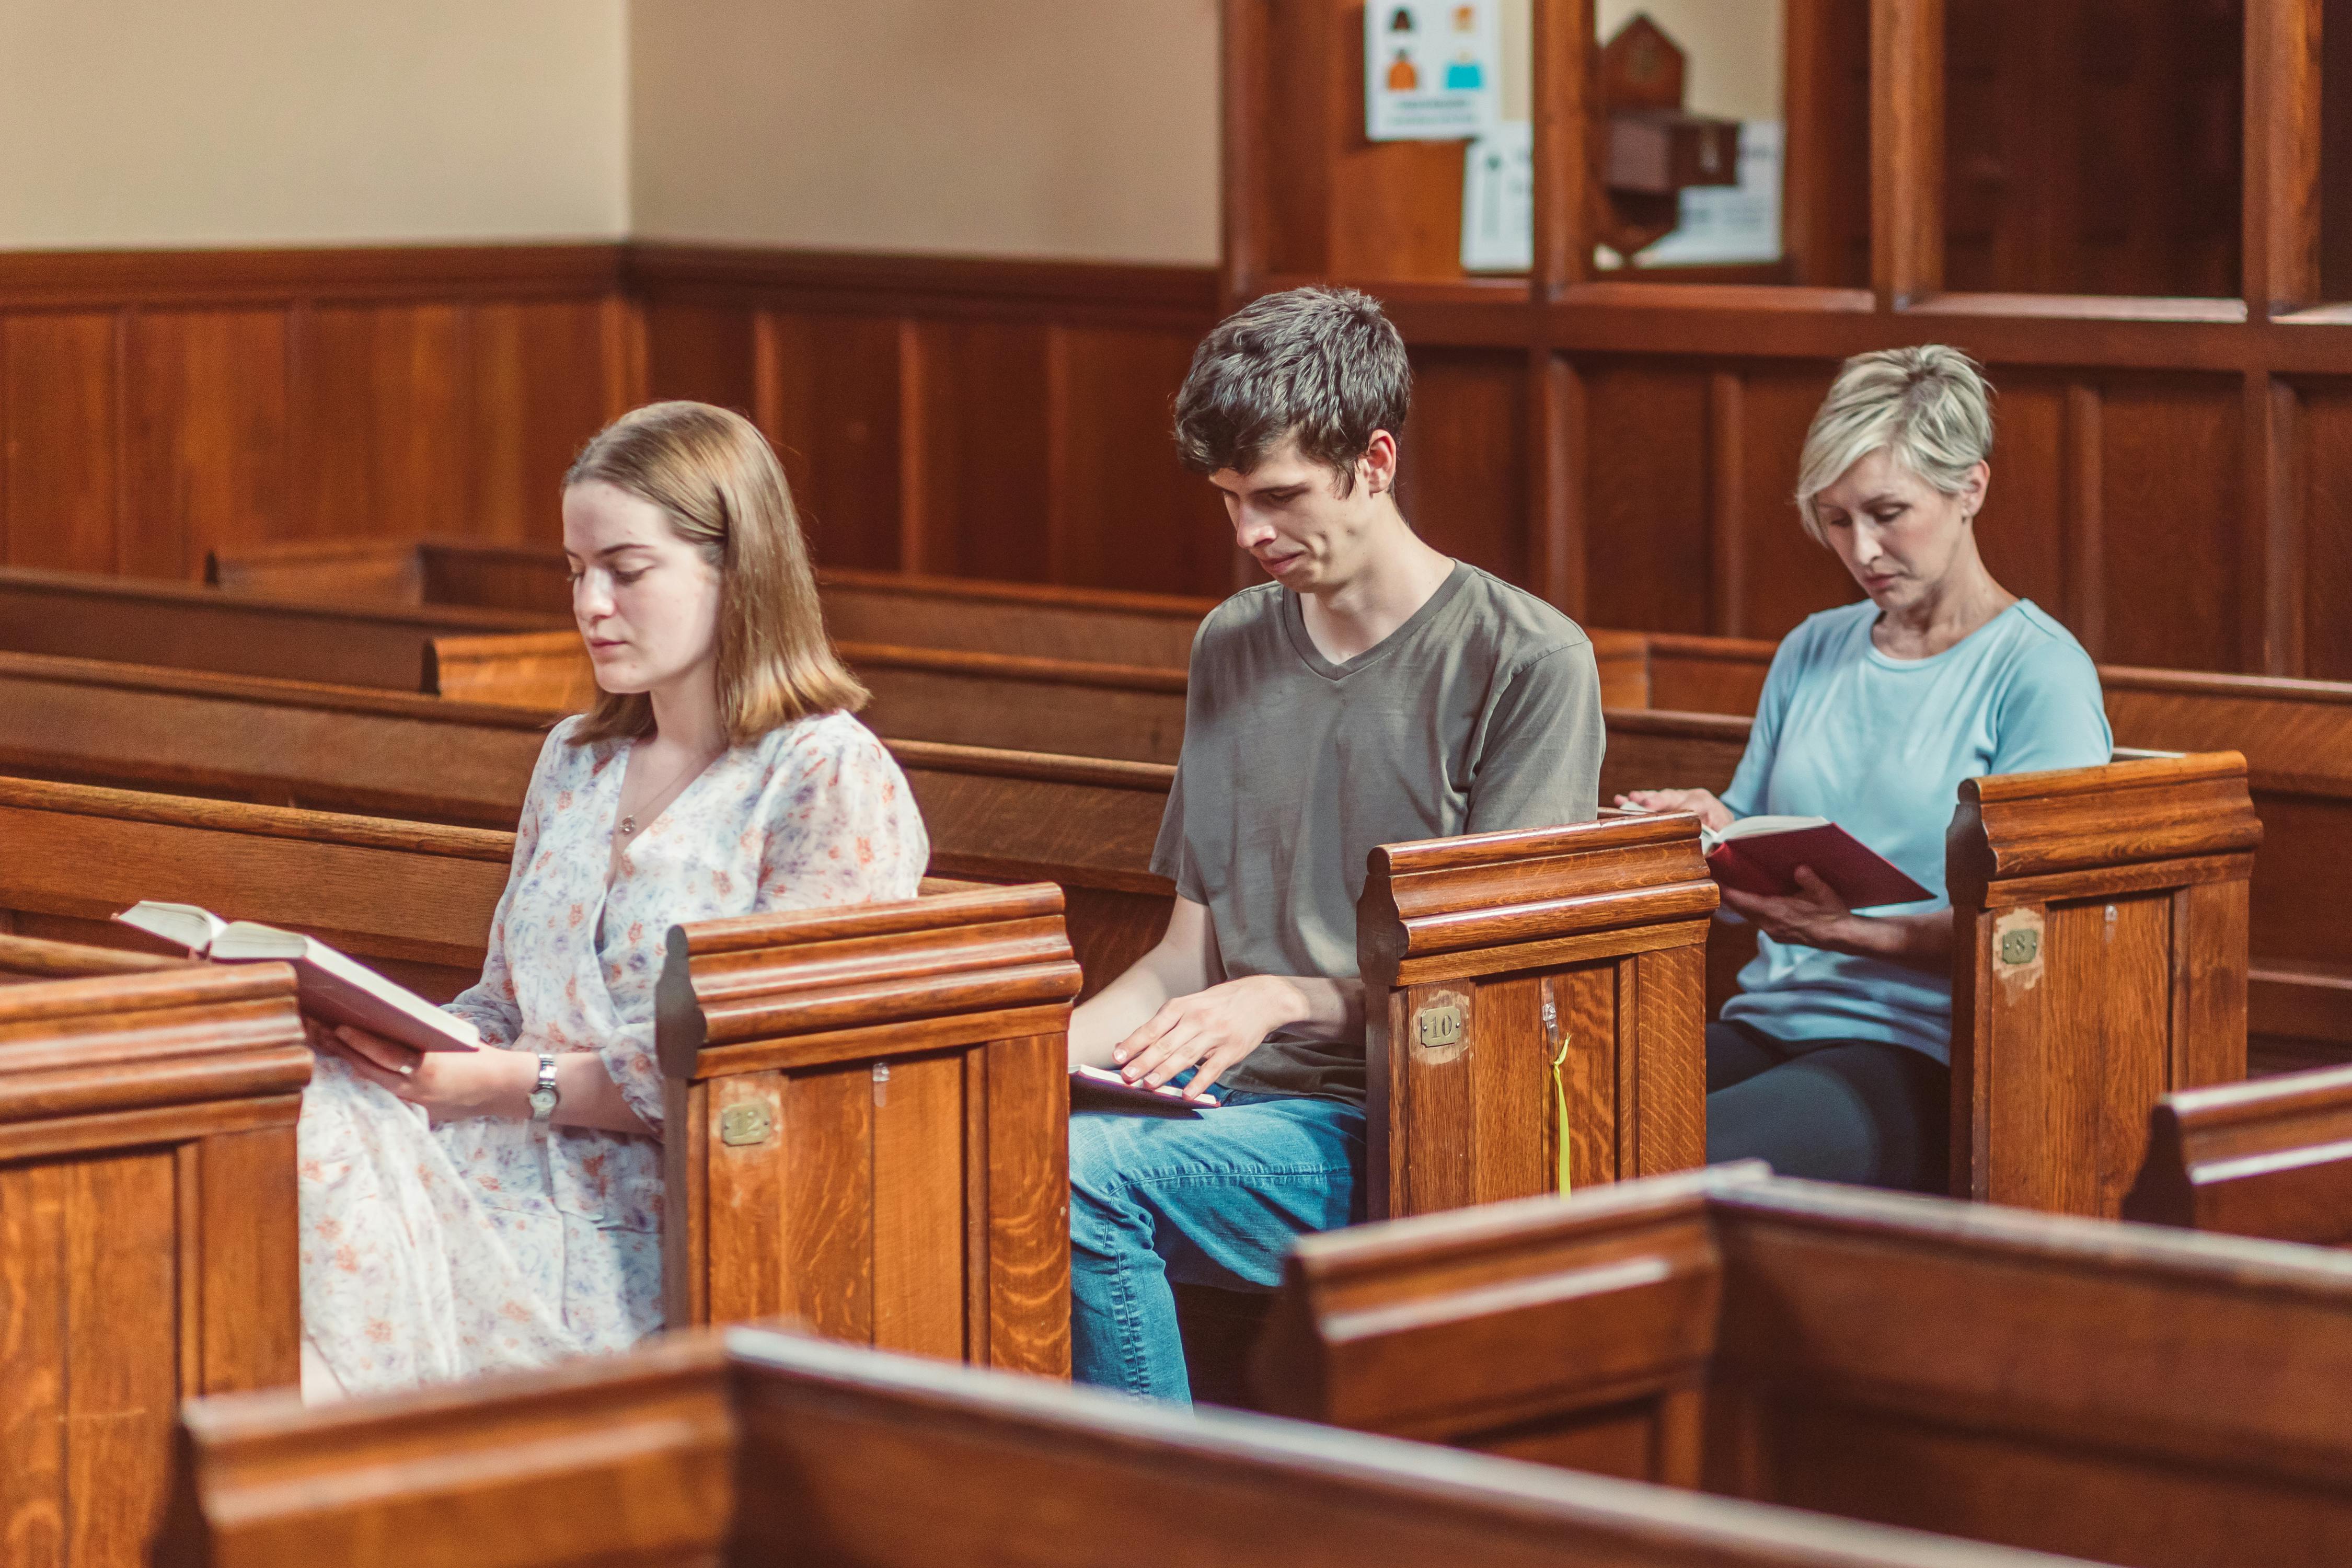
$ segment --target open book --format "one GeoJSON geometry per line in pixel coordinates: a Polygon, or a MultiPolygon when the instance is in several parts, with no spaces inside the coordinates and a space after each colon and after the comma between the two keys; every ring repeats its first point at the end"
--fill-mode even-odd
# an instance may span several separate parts
{"type": "Polygon", "coordinates": [[[1074,1109],[1090,1108],[1152,1110],[1164,1112],[1207,1110],[1221,1104],[1213,1089],[1204,1098],[1186,1097],[1171,1087],[1155,1090],[1127,1082],[1119,1073],[1088,1066],[1080,1066],[1070,1070],[1070,1086],[1074,1109]]]}
{"type": "Polygon", "coordinates": [[[1759,816],[1741,818],[1722,830],[1703,829],[1701,837],[1710,871],[1720,886],[1759,895],[1787,897],[1801,891],[1793,872],[1799,866],[1808,867],[1853,910],[1931,899],[1934,894],[1839,826],[1820,816],[1759,816]]]}
{"type": "Polygon", "coordinates": [[[112,918],[188,950],[193,955],[220,962],[288,961],[298,972],[301,1010],[326,1022],[356,1026],[422,1051],[480,1049],[479,1033],[471,1023],[450,1014],[316,939],[253,921],[225,922],[205,909],[184,904],[144,900],[112,918]]]}

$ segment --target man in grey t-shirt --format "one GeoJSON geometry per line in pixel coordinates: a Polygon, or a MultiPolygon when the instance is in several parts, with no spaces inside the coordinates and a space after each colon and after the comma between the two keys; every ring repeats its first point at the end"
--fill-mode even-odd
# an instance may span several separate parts
{"type": "Polygon", "coordinates": [[[1294,1237],[1360,1219],[1366,1063],[1353,915],[1371,850],[1381,843],[1583,821],[1594,816],[1603,742],[1597,671],[1589,640],[1571,621],[1534,596],[1439,552],[1412,531],[1395,502],[1398,442],[1411,397],[1403,343],[1374,301],[1352,289],[1301,289],[1259,300],[1223,322],[1200,345],[1177,405],[1181,456],[1223,492],[1237,539],[1276,580],[1234,595],[1204,619],[1193,647],[1181,762],[1153,860],[1179,894],[1163,941],[1073,1015],[1072,1064],[1115,1068],[1131,1083],[1179,1094],[1166,1115],[1075,1108],[1071,1124],[1074,1373],[1078,1380],[1178,1401],[1190,1397],[1171,1280],[1268,1290],[1294,1237]]]}

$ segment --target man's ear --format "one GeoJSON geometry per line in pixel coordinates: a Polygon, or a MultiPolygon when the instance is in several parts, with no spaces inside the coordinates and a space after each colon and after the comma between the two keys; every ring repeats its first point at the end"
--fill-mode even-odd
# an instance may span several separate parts
{"type": "Polygon", "coordinates": [[[1395,489],[1400,459],[1399,448],[1394,436],[1384,428],[1371,433],[1365,453],[1358,460],[1359,475],[1371,493],[1375,495],[1391,493],[1395,489]]]}

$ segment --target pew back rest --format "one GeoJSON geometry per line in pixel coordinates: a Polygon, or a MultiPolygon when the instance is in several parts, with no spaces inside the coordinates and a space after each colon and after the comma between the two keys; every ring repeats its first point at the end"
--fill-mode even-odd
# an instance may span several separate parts
{"type": "Polygon", "coordinates": [[[491,919],[514,851],[512,834],[0,778],[0,838],[10,849],[0,860],[0,905],[16,934],[150,951],[165,950],[109,918],[143,898],[196,904],[231,919],[251,919],[314,934],[439,1002],[479,977],[491,919]]]}
{"type": "Polygon", "coordinates": [[[0,654],[0,709],[10,720],[0,738],[0,768],[11,775],[511,830],[552,714],[309,682],[29,655],[0,654]]]}
{"type": "Polygon", "coordinates": [[[852,1562],[877,1568],[983,1562],[1000,1568],[1113,1568],[1140,1561],[1241,1568],[1391,1568],[1473,1562],[1502,1568],[2056,1568],[2061,1561],[1796,1514],[1224,1413],[1172,1414],[1112,1396],[752,1331],[733,1331],[727,1354],[698,1337],[551,1372],[310,1411],[274,1398],[206,1401],[184,1415],[186,1474],[160,1564],[239,1568],[300,1561],[406,1568],[460,1563],[499,1568],[653,1568],[653,1564],[852,1562]]]}
{"type": "Polygon", "coordinates": [[[424,690],[426,645],[432,637],[545,628],[555,623],[541,616],[457,606],[394,606],[227,595],[191,584],[137,582],[95,574],[0,568],[0,650],[270,677],[297,672],[310,681],[394,690],[424,690]]]}
{"type": "Polygon", "coordinates": [[[2333,1253],[1789,1181],[1749,1164],[1639,1184],[1562,1204],[1529,1201],[1313,1237],[1295,1248],[1258,1365],[1275,1409],[1492,1448],[1591,1463],[1613,1421],[1641,1417],[1597,1458],[1623,1471],[1762,1500],[2129,1564],[2327,1563],[2352,1516],[2352,1418],[2337,1394],[2352,1365],[2352,1260],[2333,1253]],[[1672,1392],[1696,1386],[1705,1409],[1675,1418],[1672,1392]]]}
{"type": "Polygon", "coordinates": [[[2165,1095],[2152,1112],[2147,1159],[2122,1211],[2126,1218],[2214,1232],[2338,1247],[2352,1244],[2352,1068],[2332,1067],[2165,1095]]]}

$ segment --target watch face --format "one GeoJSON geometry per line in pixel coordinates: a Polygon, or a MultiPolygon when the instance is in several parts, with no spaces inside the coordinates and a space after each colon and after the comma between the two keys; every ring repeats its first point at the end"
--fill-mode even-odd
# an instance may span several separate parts
{"type": "Polygon", "coordinates": [[[543,1119],[551,1113],[557,1102],[557,1096],[553,1089],[533,1089],[529,1098],[530,1103],[535,1117],[543,1119]]]}

